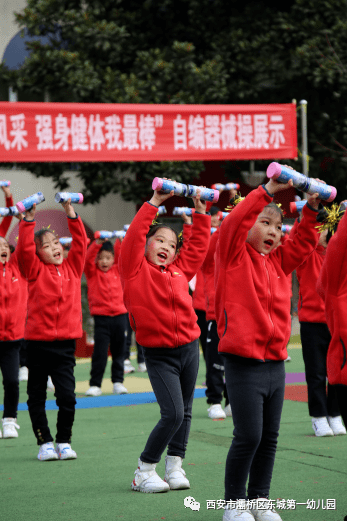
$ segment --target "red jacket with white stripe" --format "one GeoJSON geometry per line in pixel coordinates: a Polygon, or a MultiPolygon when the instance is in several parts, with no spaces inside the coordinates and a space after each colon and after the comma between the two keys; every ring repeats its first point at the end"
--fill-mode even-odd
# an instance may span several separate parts
{"type": "MultiPolygon", "coordinates": [[[[4,216],[0,225],[0,237],[5,237],[6,234],[9,228],[12,221],[13,216],[4,216]]],[[[10,197],[6,197],[6,207],[8,208],[13,205],[13,200],[12,196],[10,197]]]]}
{"type": "Polygon", "coordinates": [[[118,266],[124,293],[124,302],[129,314],[131,326],[135,332],[137,342],[142,346],[155,348],[160,347],[174,348],[191,342],[200,337],[200,329],[197,324],[197,318],[192,305],[192,300],[188,290],[188,282],[197,272],[205,259],[210,231],[210,216],[194,213],[192,232],[189,240],[184,242],[179,254],[174,262],[166,266],[155,265],[148,261],[145,255],[146,235],[152,222],[158,211],[156,206],[146,202],[142,206],[133,220],[122,243],[118,266]]]}
{"type": "Polygon", "coordinates": [[[216,320],[215,307],[215,280],[214,282],[215,274],[215,257],[214,259],[217,244],[219,237],[219,227],[210,238],[210,242],[208,252],[205,259],[201,269],[202,269],[204,280],[204,290],[206,302],[206,321],[216,320]]]}
{"type": "MultiPolygon", "coordinates": [[[[317,292],[316,287],[318,279],[326,253],[326,249],[322,246],[318,244],[314,250],[301,265],[296,268],[296,272],[299,284],[298,318],[300,322],[326,323],[325,306],[323,301],[317,292]]],[[[290,235],[291,239],[296,232],[298,221],[296,221],[291,231],[290,235]]],[[[320,238],[317,230],[317,240],[320,238]]]]}
{"type": "Polygon", "coordinates": [[[24,330],[27,308],[27,283],[21,274],[18,265],[16,250],[15,252],[11,254],[9,262],[0,265],[0,341],[14,341],[24,338],[24,330]]]}
{"type": "Polygon", "coordinates": [[[90,315],[115,316],[128,313],[123,300],[123,290],[121,284],[118,268],[119,247],[120,243],[117,239],[114,245],[114,265],[106,272],[101,271],[96,263],[98,254],[102,245],[94,241],[90,246],[87,251],[85,267],[84,271],[86,276],[88,288],[88,298],[90,315]]]}
{"type": "Polygon", "coordinates": [[[84,267],[87,245],[87,237],[81,217],[76,218],[67,218],[69,230],[73,239],[68,258],[63,260],[62,265],[45,264],[37,255],[34,240],[35,221],[29,222],[22,220],[19,226],[19,237],[16,249],[19,267],[22,274],[28,282],[28,311],[25,332],[25,339],[29,340],[48,341],[76,339],[82,337],[81,284],[81,279],[84,267]]]}
{"type": "Polygon", "coordinates": [[[339,224],[336,232],[330,240],[327,247],[326,254],[317,283],[317,292],[325,302],[326,320],[332,337],[329,347],[327,357],[327,371],[329,383],[333,385],[342,384],[347,386],[347,323],[346,319],[347,307],[347,213],[346,211],[339,224]]]}
{"type": "Polygon", "coordinates": [[[279,246],[268,255],[264,255],[255,250],[246,240],[249,232],[264,207],[271,202],[272,198],[263,187],[259,187],[249,193],[243,201],[237,205],[221,224],[216,253],[216,271],[215,275],[216,293],[215,305],[219,339],[219,351],[257,360],[285,360],[287,356],[287,345],[291,330],[290,303],[290,292],[287,276],[306,259],[316,246],[317,235],[314,229],[317,213],[306,205],[303,210],[303,217],[293,241],[289,239],[279,246]]]}

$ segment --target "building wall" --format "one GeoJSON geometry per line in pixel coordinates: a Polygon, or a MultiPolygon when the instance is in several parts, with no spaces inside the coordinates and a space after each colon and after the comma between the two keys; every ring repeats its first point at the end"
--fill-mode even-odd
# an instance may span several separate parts
{"type": "MultiPolygon", "coordinates": [[[[79,205],[75,208],[81,216],[85,223],[89,225],[92,230],[109,229],[113,230],[118,229],[122,229],[123,225],[130,223],[136,212],[136,207],[134,203],[126,202],[117,194],[110,194],[103,198],[99,204],[91,205],[79,205]]],[[[54,202],[54,195],[57,191],[54,187],[52,180],[49,178],[37,178],[25,170],[13,170],[9,171],[0,169],[0,179],[9,179],[11,182],[11,188],[15,203],[27,196],[39,191],[43,192],[45,197],[46,201],[40,205],[38,209],[53,209],[62,208],[54,202]]],[[[19,30],[18,26],[15,22],[14,12],[20,12],[26,5],[26,0],[0,0],[0,61],[2,61],[5,50],[11,39],[16,35],[19,30]]],[[[77,192],[82,191],[82,184],[74,172],[69,172],[70,182],[70,190],[77,192]]],[[[14,219],[9,234],[18,221],[14,219]]],[[[0,192],[0,206],[3,206],[3,199],[0,192]]]]}

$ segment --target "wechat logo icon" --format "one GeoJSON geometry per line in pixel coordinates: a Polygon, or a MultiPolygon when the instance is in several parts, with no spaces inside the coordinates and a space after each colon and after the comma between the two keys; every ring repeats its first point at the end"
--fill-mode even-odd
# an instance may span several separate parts
{"type": "Polygon", "coordinates": [[[194,511],[199,511],[200,509],[200,503],[196,501],[195,500],[192,496],[189,496],[184,499],[184,504],[185,508],[189,508],[194,511]]]}

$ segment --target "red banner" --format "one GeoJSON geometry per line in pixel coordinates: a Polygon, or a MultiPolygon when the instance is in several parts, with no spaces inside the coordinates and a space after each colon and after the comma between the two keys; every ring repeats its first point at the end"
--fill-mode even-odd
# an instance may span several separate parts
{"type": "Polygon", "coordinates": [[[0,162],[81,162],[98,161],[221,160],[236,159],[243,160],[297,158],[296,104],[223,105],[87,104],[78,103],[0,102],[0,162]]]}

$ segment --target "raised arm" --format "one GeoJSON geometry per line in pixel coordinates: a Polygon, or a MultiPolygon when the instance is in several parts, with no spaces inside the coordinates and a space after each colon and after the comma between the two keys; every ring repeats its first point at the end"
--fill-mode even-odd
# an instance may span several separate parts
{"type": "MultiPolygon", "coordinates": [[[[8,231],[12,221],[12,216],[4,216],[0,225],[0,237],[5,237],[8,231]]],[[[4,192],[5,196],[6,206],[8,208],[13,205],[13,198],[11,193],[9,187],[1,187],[4,192]]]]}
{"type": "Polygon", "coordinates": [[[198,271],[205,259],[209,245],[211,225],[211,219],[209,215],[199,213],[195,211],[191,231],[191,235],[188,241],[184,241],[179,255],[174,264],[184,272],[189,281],[198,271]]]}
{"type": "Polygon", "coordinates": [[[86,277],[89,278],[93,276],[96,272],[97,267],[95,261],[98,254],[102,245],[97,242],[97,240],[94,240],[87,250],[86,254],[86,258],[84,270],[86,277]]]}
{"type": "Polygon", "coordinates": [[[68,216],[68,224],[69,230],[73,239],[71,245],[68,257],[66,261],[74,272],[77,277],[82,277],[83,272],[85,264],[87,248],[87,237],[84,225],[80,216],[72,217],[68,216]]]}
{"type": "Polygon", "coordinates": [[[260,186],[248,194],[244,200],[239,203],[223,221],[220,227],[219,238],[219,261],[222,267],[232,264],[239,256],[244,249],[248,233],[256,221],[258,216],[266,205],[272,202],[273,197],[269,194],[263,186],[260,186]]]}
{"type": "Polygon", "coordinates": [[[146,201],[139,210],[132,221],[123,240],[118,261],[118,267],[120,275],[123,279],[129,279],[135,276],[138,272],[144,260],[146,240],[146,234],[148,233],[150,226],[158,211],[158,207],[146,201]]]}
{"type": "Polygon", "coordinates": [[[36,246],[34,240],[35,221],[23,219],[19,224],[19,229],[18,242],[16,248],[16,252],[19,268],[22,275],[25,278],[30,282],[36,280],[40,270],[41,262],[36,253],[36,246]]]}

